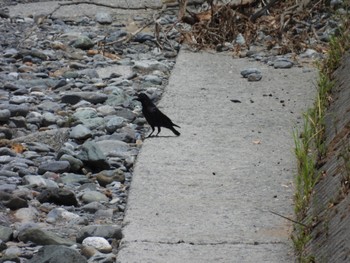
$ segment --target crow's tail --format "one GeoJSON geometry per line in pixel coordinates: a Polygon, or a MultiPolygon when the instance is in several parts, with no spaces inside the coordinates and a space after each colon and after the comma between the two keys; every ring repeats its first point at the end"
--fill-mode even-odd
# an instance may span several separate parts
{"type": "MultiPolygon", "coordinates": [[[[170,130],[177,136],[181,135],[180,134],[180,132],[179,132],[173,127],[171,127],[170,130]]],[[[180,127],[176,125],[175,125],[173,126],[180,127]]]]}

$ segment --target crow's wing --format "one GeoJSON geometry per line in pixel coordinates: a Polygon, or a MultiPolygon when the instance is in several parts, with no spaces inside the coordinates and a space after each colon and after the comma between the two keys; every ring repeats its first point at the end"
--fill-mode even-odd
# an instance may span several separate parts
{"type": "Polygon", "coordinates": [[[144,109],[143,113],[147,121],[151,126],[162,127],[170,127],[173,125],[171,120],[164,114],[154,105],[150,106],[144,108],[144,109]]]}

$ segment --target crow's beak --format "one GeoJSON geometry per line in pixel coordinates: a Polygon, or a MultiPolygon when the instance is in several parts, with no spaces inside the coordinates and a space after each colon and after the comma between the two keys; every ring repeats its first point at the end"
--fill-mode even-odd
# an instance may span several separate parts
{"type": "Polygon", "coordinates": [[[138,98],[134,98],[131,100],[136,101],[134,100],[139,101],[141,100],[138,98]]]}

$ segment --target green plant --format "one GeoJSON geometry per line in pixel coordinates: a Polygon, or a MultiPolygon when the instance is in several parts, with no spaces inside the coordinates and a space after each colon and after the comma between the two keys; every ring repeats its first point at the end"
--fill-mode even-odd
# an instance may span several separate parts
{"type": "MultiPolygon", "coordinates": [[[[302,222],[305,220],[315,184],[319,181],[320,175],[317,169],[317,165],[325,156],[327,150],[325,144],[325,113],[332,99],[331,95],[331,91],[334,86],[333,76],[332,75],[335,69],[339,67],[342,55],[350,48],[350,20],[348,16],[342,19],[342,25],[339,29],[339,34],[331,38],[329,45],[329,50],[327,59],[318,64],[319,74],[317,85],[318,86],[316,99],[314,104],[304,115],[304,123],[301,131],[294,131],[295,154],[297,159],[298,169],[295,184],[295,212],[297,221],[302,222]]],[[[292,238],[299,262],[308,263],[315,262],[315,258],[305,252],[305,247],[311,238],[309,231],[311,227],[295,224],[292,238]]],[[[350,172],[350,155],[343,155],[345,165],[345,169],[350,172]]],[[[348,177],[345,184],[349,185],[348,177]]]]}

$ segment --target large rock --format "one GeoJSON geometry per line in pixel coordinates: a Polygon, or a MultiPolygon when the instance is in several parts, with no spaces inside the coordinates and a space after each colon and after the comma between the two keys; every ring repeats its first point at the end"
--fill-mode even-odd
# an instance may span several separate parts
{"type": "Polygon", "coordinates": [[[108,155],[112,153],[113,153],[114,156],[119,153],[119,154],[124,155],[130,148],[128,144],[122,141],[114,140],[100,140],[102,141],[97,141],[96,144],[101,150],[104,155],[108,155]]]}
{"type": "Polygon", "coordinates": [[[35,175],[25,175],[23,178],[23,183],[27,185],[37,186],[42,187],[54,188],[58,188],[58,187],[57,183],[52,180],[41,177],[43,176],[35,175]]]}
{"type": "Polygon", "coordinates": [[[38,245],[61,245],[70,246],[76,243],[73,242],[73,241],[59,237],[59,236],[52,232],[46,231],[46,230],[35,227],[31,227],[29,228],[23,228],[25,229],[19,231],[18,238],[20,241],[25,242],[30,242],[34,243],[38,245]]]}
{"type": "Polygon", "coordinates": [[[37,197],[37,200],[42,203],[48,202],[50,203],[54,203],[58,205],[62,205],[69,206],[71,205],[76,206],[78,205],[78,202],[76,198],[74,193],[72,191],[62,188],[56,189],[58,188],[51,188],[43,190],[37,197]]]}
{"type": "Polygon", "coordinates": [[[6,109],[2,109],[4,110],[0,110],[0,121],[3,122],[7,122],[11,116],[11,114],[10,110],[6,109]]]}
{"type": "Polygon", "coordinates": [[[123,127],[124,124],[126,120],[124,118],[117,116],[113,116],[106,124],[106,129],[109,133],[113,133],[114,132],[119,128],[123,127]]]}
{"type": "Polygon", "coordinates": [[[85,36],[83,36],[79,38],[73,43],[73,47],[78,48],[85,50],[92,48],[94,45],[94,44],[90,38],[85,36]]]}
{"type": "Polygon", "coordinates": [[[39,166],[38,171],[39,174],[44,174],[45,172],[49,172],[60,173],[69,172],[70,168],[70,163],[67,161],[51,161],[49,162],[43,163],[39,166]]]}
{"type": "Polygon", "coordinates": [[[94,171],[99,171],[110,168],[108,163],[105,155],[101,150],[99,146],[94,142],[85,142],[82,146],[81,151],[78,155],[77,157],[81,160],[94,171]]]}
{"type": "Polygon", "coordinates": [[[92,135],[92,131],[88,128],[85,126],[81,124],[76,125],[78,126],[73,127],[70,133],[70,138],[78,140],[85,140],[91,137],[92,135]]]}
{"type": "Polygon", "coordinates": [[[13,232],[12,228],[4,226],[1,226],[0,224],[0,240],[7,242],[8,241],[12,238],[13,234],[13,232]]]}
{"type": "Polygon", "coordinates": [[[39,250],[38,254],[28,261],[28,263],[62,263],[60,262],[69,263],[86,263],[87,261],[80,253],[73,249],[58,245],[48,245],[43,247],[39,250]]]}
{"type": "Polygon", "coordinates": [[[14,216],[16,221],[24,223],[33,222],[37,221],[39,212],[33,207],[30,207],[26,208],[21,208],[15,211],[14,216]]]}
{"type": "Polygon", "coordinates": [[[4,192],[5,191],[0,191],[0,200],[3,205],[12,210],[16,210],[21,208],[28,207],[28,205],[27,200],[12,194],[4,192]]]}

